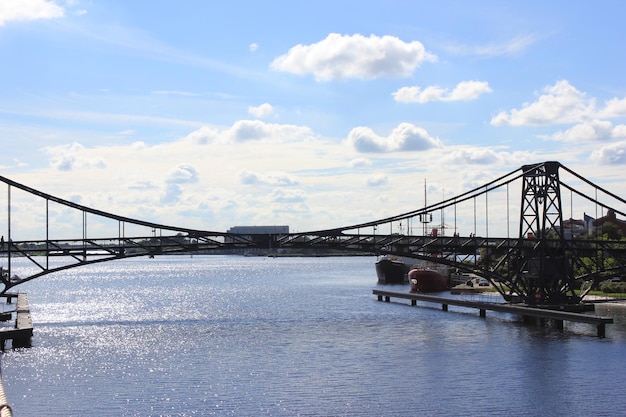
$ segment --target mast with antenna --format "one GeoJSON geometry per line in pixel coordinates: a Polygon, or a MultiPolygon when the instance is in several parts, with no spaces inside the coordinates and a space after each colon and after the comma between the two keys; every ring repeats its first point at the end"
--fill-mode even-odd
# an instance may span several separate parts
{"type": "MultiPolygon", "coordinates": [[[[419,219],[422,224],[423,230],[423,236],[427,235],[428,224],[432,221],[432,214],[427,212],[425,212],[419,215],[419,219]]],[[[424,208],[428,207],[427,206],[427,192],[426,179],[424,179],[424,208]]]]}

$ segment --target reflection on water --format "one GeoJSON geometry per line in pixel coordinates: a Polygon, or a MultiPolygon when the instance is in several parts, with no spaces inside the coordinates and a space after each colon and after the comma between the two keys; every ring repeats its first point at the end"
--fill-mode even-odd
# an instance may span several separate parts
{"type": "Polygon", "coordinates": [[[622,372],[617,364],[625,359],[626,324],[620,310],[616,324],[607,326],[607,338],[597,339],[594,326],[567,323],[562,333],[549,326],[526,326],[515,316],[492,313],[482,320],[475,311],[451,307],[448,314],[433,306],[412,307],[407,304],[377,302],[371,291],[377,285],[373,258],[263,258],[182,256],[127,260],[62,272],[26,284],[35,325],[34,348],[6,352],[2,357],[4,385],[16,415],[81,416],[179,416],[234,415],[312,416],[503,415],[531,416],[540,415],[618,415],[626,408],[621,391],[622,372]]]}

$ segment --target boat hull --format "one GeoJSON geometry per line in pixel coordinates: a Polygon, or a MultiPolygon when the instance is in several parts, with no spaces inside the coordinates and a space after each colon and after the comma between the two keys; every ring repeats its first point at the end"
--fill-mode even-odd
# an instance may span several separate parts
{"type": "Polygon", "coordinates": [[[386,258],[382,258],[375,263],[378,283],[382,284],[406,284],[408,280],[407,275],[410,269],[410,268],[407,264],[400,260],[386,258]]]}
{"type": "Polygon", "coordinates": [[[408,273],[409,282],[411,286],[411,292],[438,292],[447,290],[449,287],[448,282],[448,278],[437,271],[429,269],[411,269],[408,273]]]}

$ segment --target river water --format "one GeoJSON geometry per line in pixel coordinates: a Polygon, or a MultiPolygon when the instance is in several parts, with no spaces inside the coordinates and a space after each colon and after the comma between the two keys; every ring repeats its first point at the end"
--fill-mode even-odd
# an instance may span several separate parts
{"type": "MultiPolygon", "coordinates": [[[[128,259],[64,271],[16,287],[28,293],[35,330],[32,348],[8,350],[0,357],[6,394],[16,416],[475,416],[625,416],[624,380],[626,357],[626,316],[623,309],[605,305],[603,313],[615,315],[616,324],[607,325],[606,338],[596,338],[594,325],[565,323],[565,330],[523,324],[518,316],[489,312],[483,320],[476,311],[450,306],[448,313],[427,304],[412,308],[408,302],[378,302],[371,290],[377,287],[373,257],[317,258],[279,258],[222,256],[164,256],[153,259],[128,259]]],[[[386,286],[386,290],[409,291],[405,286],[386,286]]]]}

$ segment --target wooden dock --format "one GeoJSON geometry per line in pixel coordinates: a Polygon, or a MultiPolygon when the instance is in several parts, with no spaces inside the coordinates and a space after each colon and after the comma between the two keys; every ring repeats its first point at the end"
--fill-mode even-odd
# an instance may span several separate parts
{"type": "Polygon", "coordinates": [[[4,352],[7,340],[12,340],[12,348],[23,347],[30,347],[33,334],[33,325],[29,307],[28,294],[24,293],[10,293],[2,295],[7,299],[7,304],[11,304],[13,299],[16,298],[15,321],[14,327],[10,327],[0,328],[0,347],[4,352]]]}
{"type": "Polygon", "coordinates": [[[562,330],[564,321],[587,323],[597,325],[597,337],[605,337],[605,325],[613,322],[613,318],[551,309],[532,307],[517,304],[495,303],[458,299],[415,293],[401,293],[374,289],[372,294],[377,295],[379,301],[383,301],[390,302],[391,298],[398,298],[411,300],[411,305],[416,306],[419,301],[441,304],[443,310],[448,312],[448,306],[452,305],[470,308],[474,308],[479,310],[480,317],[485,317],[487,310],[521,315],[526,323],[531,318],[553,320],[558,329],[562,330]]]}

